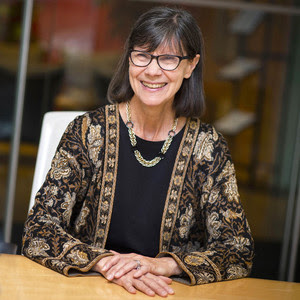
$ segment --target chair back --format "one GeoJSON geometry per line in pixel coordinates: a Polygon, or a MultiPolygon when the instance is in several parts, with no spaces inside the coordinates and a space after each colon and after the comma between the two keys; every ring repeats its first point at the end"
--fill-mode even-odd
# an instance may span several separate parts
{"type": "Polygon", "coordinates": [[[84,113],[83,111],[57,111],[53,112],[48,112],[44,115],[41,132],[36,163],[35,168],[29,206],[29,210],[31,209],[34,203],[36,194],[42,185],[45,179],[46,175],[50,168],[52,159],[54,157],[56,149],[61,138],[66,128],[71,121],[76,117],[84,113]]]}

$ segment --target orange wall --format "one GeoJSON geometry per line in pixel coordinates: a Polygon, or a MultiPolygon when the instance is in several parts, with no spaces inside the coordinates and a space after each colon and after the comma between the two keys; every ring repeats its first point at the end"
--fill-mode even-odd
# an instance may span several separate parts
{"type": "Polygon", "coordinates": [[[108,4],[96,5],[90,0],[63,0],[55,1],[48,0],[37,2],[34,13],[34,23],[37,28],[40,44],[47,50],[51,49],[52,55],[57,55],[64,51],[81,51],[89,53],[116,50],[120,50],[123,45],[123,40],[119,37],[113,34],[113,23],[110,17],[110,7],[108,4]]]}

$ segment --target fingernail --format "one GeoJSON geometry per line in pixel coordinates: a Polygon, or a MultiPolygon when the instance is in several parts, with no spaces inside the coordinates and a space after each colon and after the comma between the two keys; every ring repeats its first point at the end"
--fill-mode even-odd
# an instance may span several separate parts
{"type": "Polygon", "coordinates": [[[166,291],[162,291],[162,296],[167,296],[168,293],[166,291]]]}
{"type": "Polygon", "coordinates": [[[106,271],[107,270],[107,266],[105,264],[101,269],[102,271],[106,271]]]}
{"type": "Polygon", "coordinates": [[[174,294],[174,290],[170,288],[169,287],[168,291],[170,294],[174,294]]]}
{"type": "Polygon", "coordinates": [[[108,280],[111,280],[115,277],[111,274],[109,274],[107,277],[108,280]]]}

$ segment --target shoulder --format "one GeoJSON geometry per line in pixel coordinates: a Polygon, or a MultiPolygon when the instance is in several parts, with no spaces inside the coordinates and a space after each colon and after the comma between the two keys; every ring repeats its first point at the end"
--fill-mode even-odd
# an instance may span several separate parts
{"type": "Polygon", "coordinates": [[[79,115],[71,122],[70,123],[68,127],[71,131],[73,130],[86,131],[97,126],[105,127],[106,121],[106,119],[112,116],[116,117],[117,109],[116,105],[112,104],[111,105],[107,105],[103,106],[91,111],[88,111],[84,113],[79,115]]]}
{"type": "Polygon", "coordinates": [[[106,107],[109,107],[109,105],[105,105],[107,106],[102,106],[94,110],[90,111],[88,111],[82,114],[77,116],[73,121],[74,125],[75,124],[81,125],[83,123],[93,124],[93,125],[101,123],[105,123],[105,115],[106,107]]]}
{"type": "Polygon", "coordinates": [[[218,132],[217,131],[214,126],[208,123],[202,122],[204,121],[199,120],[199,130],[198,135],[200,134],[204,135],[202,134],[209,135],[219,136],[222,135],[218,132]]]}
{"type": "Polygon", "coordinates": [[[189,122],[189,127],[193,129],[195,133],[195,136],[198,141],[200,140],[207,141],[212,141],[215,143],[221,142],[225,142],[226,143],[225,139],[221,133],[216,130],[214,126],[208,123],[202,122],[200,118],[191,118],[189,122]]]}
{"type": "Polygon", "coordinates": [[[198,132],[196,136],[196,140],[194,145],[193,154],[194,158],[198,161],[213,161],[216,155],[223,153],[228,152],[228,148],[227,143],[225,139],[222,134],[215,129],[215,127],[210,124],[200,121],[198,123],[198,132]]]}
{"type": "Polygon", "coordinates": [[[116,118],[117,109],[116,105],[107,105],[98,108],[92,111],[89,111],[77,116],[73,121],[69,123],[65,133],[68,136],[72,136],[83,143],[83,145],[94,144],[98,140],[102,140],[105,134],[106,122],[109,119],[111,122],[111,116],[114,116],[113,121],[114,123],[116,118]]]}

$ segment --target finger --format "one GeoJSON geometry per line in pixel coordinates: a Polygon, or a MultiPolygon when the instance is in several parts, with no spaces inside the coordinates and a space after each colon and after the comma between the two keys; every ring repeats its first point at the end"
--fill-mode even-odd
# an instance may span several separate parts
{"type": "MultiPolygon", "coordinates": [[[[137,280],[141,280],[145,284],[158,295],[162,297],[166,297],[169,293],[168,289],[167,288],[162,285],[164,284],[159,284],[157,281],[150,277],[144,275],[140,278],[137,280]]],[[[166,283],[165,285],[167,286],[166,283]]]]}
{"type": "Polygon", "coordinates": [[[109,280],[113,280],[111,279],[115,278],[115,274],[128,263],[127,262],[126,260],[121,260],[119,261],[106,272],[106,276],[105,277],[109,280]]]}
{"type": "Polygon", "coordinates": [[[101,271],[105,272],[106,271],[107,271],[113,266],[119,262],[120,258],[120,256],[118,255],[113,255],[115,256],[110,256],[108,260],[106,261],[105,261],[104,265],[101,266],[101,271]]]}
{"type": "Polygon", "coordinates": [[[119,254],[119,253],[113,250],[110,250],[110,252],[112,252],[114,254],[119,254]]]}
{"type": "Polygon", "coordinates": [[[119,278],[121,277],[125,274],[131,271],[132,270],[136,269],[137,264],[136,261],[129,261],[128,263],[119,268],[116,272],[114,276],[116,277],[114,278],[119,278]]]}
{"type": "Polygon", "coordinates": [[[168,284],[168,285],[172,283],[173,280],[171,278],[164,276],[158,276],[158,277],[168,284]]]}
{"type": "Polygon", "coordinates": [[[120,254],[117,252],[113,250],[110,251],[115,255],[108,258],[111,258],[106,262],[102,266],[101,270],[104,272],[109,270],[112,267],[118,263],[121,259],[125,259],[130,260],[132,259],[132,254],[120,254]]]}
{"type": "Polygon", "coordinates": [[[135,277],[133,278],[138,278],[149,272],[150,272],[150,267],[148,266],[142,265],[140,269],[135,272],[133,276],[135,277]]]}
{"type": "Polygon", "coordinates": [[[152,289],[159,295],[162,296],[166,296],[169,294],[174,294],[174,290],[170,287],[169,288],[168,283],[165,282],[165,277],[164,279],[159,276],[154,275],[150,273],[147,273],[146,275],[142,277],[143,282],[149,286],[152,289]]]}
{"type": "Polygon", "coordinates": [[[153,290],[147,285],[142,281],[138,279],[136,279],[135,281],[134,279],[134,284],[135,288],[147,295],[150,296],[155,296],[155,291],[153,290]]]}
{"type": "Polygon", "coordinates": [[[136,290],[132,284],[133,283],[127,280],[125,280],[122,282],[122,286],[129,292],[133,294],[137,293],[136,292],[136,290]]]}
{"type": "Polygon", "coordinates": [[[102,271],[103,266],[111,259],[111,256],[109,256],[102,258],[97,264],[97,269],[101,271],[102,271]]]}

